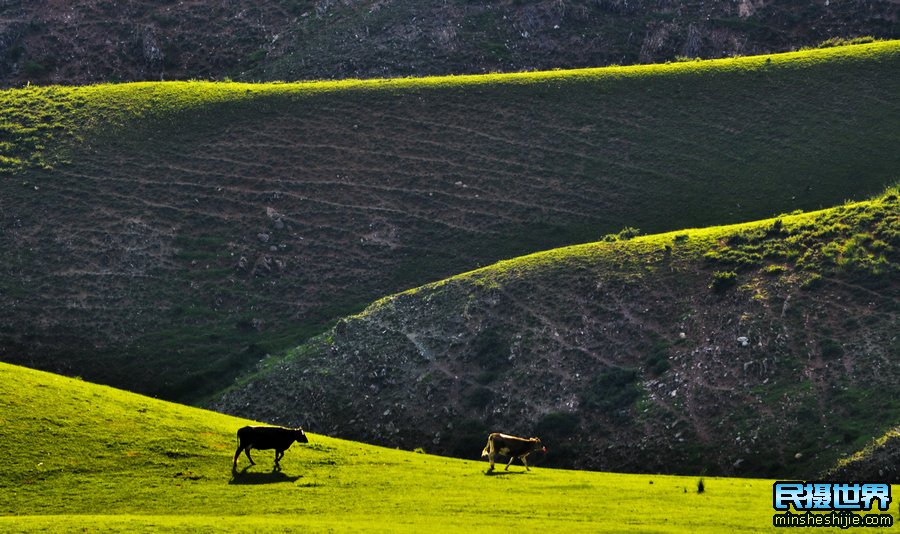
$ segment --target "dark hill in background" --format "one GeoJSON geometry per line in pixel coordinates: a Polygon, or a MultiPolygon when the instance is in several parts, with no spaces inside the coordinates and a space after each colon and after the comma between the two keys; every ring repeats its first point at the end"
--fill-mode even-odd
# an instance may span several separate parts
{"type": "Polygon", "coordinates": [[[796,209],[816,209],[882,190],[900,167],[898,112],[900,44],[891,42],[776,56],[574,72],[314,85],[166,83],[40,88],[2,92],[2,128],[12,142],[0,145],[4,174],[0,186],[0,352],[4,360],[177,399],[195,400],[223,387],[265,355],[293,346],[380,297],[506,258],[568,244],[592,241],[630,225],[652,232],[757,219],[796,209]]]}
{"type": "Polygon", "coordinates": [[[661,62],[680,56],[711,58],[793,50],[834,37],[872,36],[883,38],[898,38],[898,3],[887,0],[796,2],[781,0],[698,1],[644,0],[555,0],[482,2],[465,0],[263,0],[259,2],[147,0],[1,0],[0,5],[0,85],[12,86],[30,82],[77,84],[116,81],[187,79],[289,80],[511,71],[661,62]]]}
{"type": "Polygon", "coordinates": [[[438,453],[477,458],[479,437],[494,429],[540,437],[550,449],[546,465],[632,472],[696,473],[813,478],[900,420],[900,343],[897,338],[900,261],[900,200],[895,189],[877,200],[749,224],[679,232],[569,247],[508,261],[384,299],[281,358],[267,362],[258,375],[230,391],[215,407],[231,413],[285,423],[305,423],[321,432],[402,448],[422,447],[438,453]]]}

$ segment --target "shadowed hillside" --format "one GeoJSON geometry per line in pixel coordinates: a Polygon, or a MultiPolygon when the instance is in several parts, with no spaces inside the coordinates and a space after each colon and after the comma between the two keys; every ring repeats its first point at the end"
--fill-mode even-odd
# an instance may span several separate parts
{"type": "Polygon", "coordinates": [[[406,449],[421,446],[444,453],[474,458],[467,441],[490,429],[540,437],[556,445],[546,465],[621,471],[764,475],[812,478],[900,420],[900,357],[897,344],[900,259],[900,202],[896,189],[877,199],[821,211],[738,225],[598,242],[517,258],[381,300],[283,357],[272,360],[216,403],[215,408],[268,421],[303,422],[320,431],[406,449]]]}
{"type": "Polygon", "coordinates": [[[1,92],[2,126],[10,141],[0,144],[0,246],[7,254],[0,268],[0,354],[4,360],[72,374],[172,398],[195,399],[219,389],[265,355],[293,346],[380,297],[508,257],[589,240],[631,226],[650,232],[757,219],[792,210],[823,207],[880,190],[897,175],[900,44],[891,42],[774,56],[654,66],[509,75],[268,85],[163,83],[37,88],[1,92]]]}
{"type": "Polygon", "coordinates": [[[55,2],[51,0],[5,0],[0,3],[0,84],[7,86],[35,83],[91,83],[121,81],[196,79],[285,80],[475,73],[662,62],[679,56],[711,58],[789,51],[830,39],[863,36],[899,38],[897,4],[888,0],[846,0],[831,2],[787,2],[775,0],[745,0],[729,2],[650,0],[550,0],[473,2],[465,0],[422,1],[418,0],[263,0],[255,2],[198,1],[184,2],[139,0],[55,2]]]}

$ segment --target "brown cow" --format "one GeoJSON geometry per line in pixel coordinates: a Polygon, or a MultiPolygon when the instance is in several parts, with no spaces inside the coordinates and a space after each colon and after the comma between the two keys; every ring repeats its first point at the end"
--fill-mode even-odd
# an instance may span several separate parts
{"type": "Polygon", "coordinates": [[[510,457],[509,463],[505,466],[507,471],[514,459],[519,458],[525,466],[526,470],[530,470],[526,460],[527,456],[531,453],[540,450],[545,453],[548,451],[537,437],[527,438],[522,438],[499,433],[491,433],[488,437],[487,444],[482,453],[482,457],[488,456],[490,463],[489,472],[494,470],[494,455],[499,453],[501,455],[510,457]]]}

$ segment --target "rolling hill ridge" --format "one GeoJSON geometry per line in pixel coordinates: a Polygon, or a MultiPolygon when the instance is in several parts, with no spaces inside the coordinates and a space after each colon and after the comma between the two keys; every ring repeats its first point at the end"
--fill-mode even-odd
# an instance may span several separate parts
{"type": "Polygon", "coordinates": [[[649,66],[487,76],[281,84],[146,83],[81,87],[36,87],[2,92],[2,127],[11,140],[1,145],[0,243],[8,258],[0,268],[0,352],[2,359],[177,399],[197,400],[221,389],[267,354],[275,354],[327,329],[339,317],[357,312],[377,298],[502,259],[589,240],[631,226],[650,232],[751,220],[797,209],[814,209],[883,190],[898,169],[898,45],[897,41],[779,55],[649,66]]]}

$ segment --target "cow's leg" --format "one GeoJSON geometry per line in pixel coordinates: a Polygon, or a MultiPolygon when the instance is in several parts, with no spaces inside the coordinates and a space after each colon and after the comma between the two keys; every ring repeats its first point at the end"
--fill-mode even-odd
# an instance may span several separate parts
{"type": "Polygon", "coordinates": [[[284,454],[284,450],[277,450],[276,448],[275,455],[275,465],[278,466],[281,458],[283,458],[284,454]]]}
{"type": "Polygon", "coordinates": [[[527,471],[531,471],[530,470],[527,463],[527,454],[526,456],[522,456],[521,459],[527,471]]]}
{"type": "Polygon", "coordinates": [[[494,460],[493,458],[494,454],[494,450],[493,441],[491,436],[489,436],[486,446],[482,452],[482,457],[488,456],[490,463],[490,467],[488,471],[493,471],[494,467],[494,460]]]}
{"type": "Polygon", "coordinates": [[[251,463],[251,465],[255,465],[255,463],[250,455],[250,451],[251,447],[249,446],[245,448],[244,452],[248,459],[251,463]]]}
{"type": "Polygon", "coordinates": [[[511,456],[509,461],[505,468],[505,470],[508,470],[509,467],[513,461],[516,457],[515,456],[511,456]]]}
{"type": "Polygon", "coordinates": [[[236,466],[239,456],[243,449],[243,447],[239,445],[234,456],[233,465],[236,466]]]}

